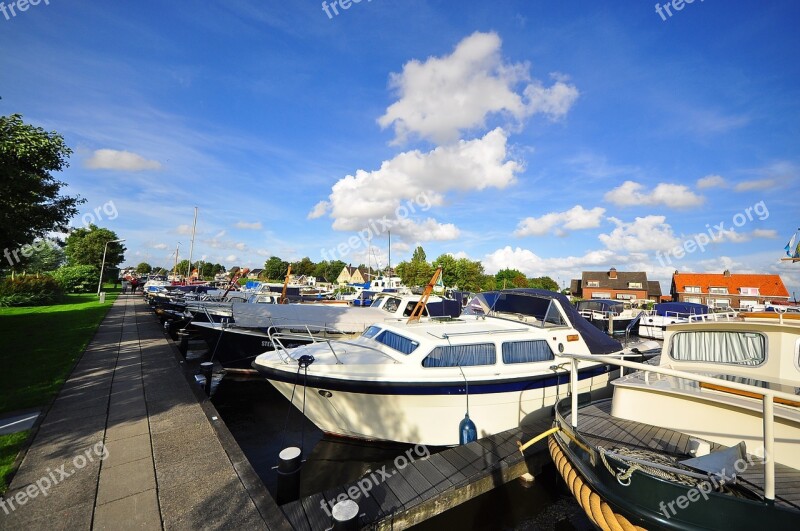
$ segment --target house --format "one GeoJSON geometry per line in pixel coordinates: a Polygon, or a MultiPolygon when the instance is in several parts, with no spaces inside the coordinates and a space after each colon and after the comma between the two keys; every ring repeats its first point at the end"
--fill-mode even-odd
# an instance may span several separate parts
{"type": "Polygon", "coordinates": [[[728,269],[721,273],[674,273],[671,286],[672,299],[678,302],[689,302],[705,304],[710,307],[735,308],[748,308],[768,302],[789,301],[789,294],[779,275],[763,274],[732,274],[728,269]]]}
{"type": "Polygon", "coordinates": [[[661,294],[660,284],[655,290],[657,282],[652,283],[647,280],[646,272],[619,272],[613,267],[608,271],[583,271],[581,279],[575,279],[571,281],[570,291],[573,296],[588,299],[643,300],[649,299],[658,301],[661,294]]]}
{"type": "Polygon", "coordinates": [[[339,284],[349,284],[358,283],[360,284],[366,282],[367,275],[364,271],[357,267],[345,266],[338,276],[336,282],[339,284]]]}
{"type": "Polygon", "coordinates": [[[265,270],[261,269],[253,269],[247,274],[246,278],[248,279],[255,280],[259,278],[263,272],[265,270]]]}
{"type": "Polygon", "coordinates": [[[661,286],[659,281],[654,281],[650,280],[647,281],[648,289],[648,294],[647,298],[654,302],[663,302],[662,300],[663,298],[661,286]]]}

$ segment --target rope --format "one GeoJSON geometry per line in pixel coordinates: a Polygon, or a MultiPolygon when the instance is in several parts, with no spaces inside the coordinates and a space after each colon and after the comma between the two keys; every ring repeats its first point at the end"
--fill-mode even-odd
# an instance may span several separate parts
{"type": "Polygon", "coordinates": [[[687,486],[694,487],[708,478],[692,478],[690,470],[683,474],[676,468],[679,464],[667,457],[656,452],[640,449],[633,449],[622,447],[608,450],[600,446],[596,446],[602,461],[608,471],[617,478],[618,482],[624,486],[630,485],[630,478],[635,471],[640,470],[648,474],[668,481],[682,484],[687,486]],[[632,462],[626,471],[619,467],[616,473],[606,459],[606,453],[622,460],[626,457],[634,459],[645,459],[653,462],[653,466],[638,462],[632,462]],[[661,465],[671,470],[665,470],[656,466],[661,465]]]}
{"type": "Polygon", "coordinates": [[[552,459],[573,495],[592,522],[604,531],[627,531],[644,530],[644,528],[634,525],[623,516],[617,513],[594,491],[584,481],[572,466],[556,442],[552,435],[548,439],[548,445],[552,459]]]}

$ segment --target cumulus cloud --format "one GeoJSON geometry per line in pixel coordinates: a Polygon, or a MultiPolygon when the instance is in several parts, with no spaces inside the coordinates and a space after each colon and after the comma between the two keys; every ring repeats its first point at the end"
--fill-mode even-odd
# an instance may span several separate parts
{"type": "Polygon", "coordinates": [[[727,184],[725,180],[722,176],[718,175],[709,175],[699,179],[696,184],[698,189],[719,188],[725,187],[727,184]]]}
{"type": "Polygon", "coordinates": [[[772,179],[760,179],[758,180],[744,181],[737,184],[734,188],[735,191],[740,192],[755,190],[761,190],[768,189],[773,187],[777,184],[776,180],[772,179]]]}
{"type": "Polygon", "coordinates": [[[262,229],[262,222],[250,222],[240,221],[235,224],[236,228],[248,230],[258,230],[262,229]]]}
{"type": "Polygon", "coordinates": [[[538,218],[530,217],[523,219],[515,232],[515,236],[542,236],[553,231],[560,236],[564,235],[566,230],[579,230],[599,227],[606,209],[599,207],[588,210],[579,205],[574,207],[564,212],[554,212],[548,213],[538,218]]]}
{"type": "Polygon", "coordinates": [[[440,147],[426,153],[416,150],[401,153],[382,164],[378,170],[357,170],[354,175],[347,175],[334,184],[328,199],[317,204],[308,217],[318,217],[327,214],[333,219],[332,229],[343,231],[362,231],[371,228],[383,233],[386,229],[380,220],[390,223],[391,233],[412,241],[443,240],[456,238],[460,233],[454,225],[440,223],[426,214],[432,207],[443,205],[445,192],[454,190],[465,191],[492,188],[503,189],[516,181],[516,175],[523,170],[522,164],[510,158],[506,146],[506,133],[499,127],[480,138],[440,147]]]}
{"type": "Polygon", "coordinates": [[[682,208],[703,205],[705,198],[694,193],[687,186],[667,183],[659,183],[651,192],[646,192],[642,184],[632,181],[626,181],[621,185],[603,195],[605,200],[618,206],[663,205],[673,208],[682,208]]]}
{"type": "Polygon", "coordinates": [[[529,73],[530,65],[526,63],[506,63],[501,56],[501,39],[497,34],[477,32],[462,40],[450,55],[429,58],[425,61],[413,60],[404,65],[402,73],[390,75],[390,86],[397,92],[399,99],[388,107],[378,121],[381,128],[394,127],[395,143],[403,143],[412,135],[441,144],[457,140],[461,131],[484,126],[486,117],[491,114],[505,115],[518,122],[535,113],[545,114],[553,120],[565,115],[579,95],[577,88],[568,82],[565,76],[553,74],[554,82],[548,87],[538,80],[532,80],[529,73]]]}
{"type": "Polygon", "coordinates": [[[597,267],[607,265],[614,259],[615,253],[610,250],[598,250],[589,252],[582,256],[574,256],[550,258],[543,258],[529,250],[518,247],[514,248],[507,246],[484,256],[482,262],[487,273],[493,274],[502,269],[509,268],[516,269],[529,276],[553,275],[553,271],[564,271],[577,269],[585,267],[597,267]]]}
{"type": "Polygon", "coordinates": [[[773,239],[778,238],[777,231],[772,229],[755,229],[752,233],[753,237],[758,238],[762,238],[773,239]]]}
{"type": "Polygon", "coordinates": [[[162,167],[158,161],[153,160],[149,160],[138,154],[127,151],[121,151],[109,149],[100,149],[93,152],[92,156],[85,161],[85,166],[90,169],[122,171],[135,171],[158,170],[162,167]]]}
{"type": "Polygon", "coordinates": [[[636,217],[633,222],[626,222],[613,217],[607,218],[617,226],[611,233],[598,235],[599,239],[607,248],[617,252],[623,251],[632,252],[662,251],[671,249],[680,244],[680,240],[674,235],[672,228],[669,224],[665,223],[666,219],[664,216],[651,215],[643,217],[636,217]]]}
{"type": "Polygon", "coordinates": [[[158,243],[152,246],[155,249],[164,250],[162,249],[167,249],[167,245],[164,243],[158,243]]]}

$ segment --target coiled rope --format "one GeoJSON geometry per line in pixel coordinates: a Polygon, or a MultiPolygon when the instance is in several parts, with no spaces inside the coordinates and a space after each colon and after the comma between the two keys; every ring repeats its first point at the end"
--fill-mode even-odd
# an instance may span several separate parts
{"type": "Polygon", "coordinates": [[[593,490],[589,486],[572,466],[556,442],[552,435],[548,439],[548,446],[553,461],[578,503],[594,524],[604,531],[623,531],[644,530],[644,528],[631,524],[625,517],[617,513],[593,490]]]}

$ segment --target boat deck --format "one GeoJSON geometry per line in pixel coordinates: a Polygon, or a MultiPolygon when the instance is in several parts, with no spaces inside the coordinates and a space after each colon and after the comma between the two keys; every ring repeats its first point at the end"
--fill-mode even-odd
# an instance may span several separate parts
{"type": "MultiPolygon", "coordinates": [[[[602,446],[606,448],[613,446],[634,449],[654,450],[681,458],[690,458],[688,452],[691,436],[672,430],[638,422],[621,419],[611,416],[611,401],[607,400],[580,408],[578,418],[578,431],[584,439],[593,446],[602,446]]],[[[800,470],[776,463],[775,476],[776,504],[800,510],[800,470]]],[[[760,496],[764,496],[764,464],[749,465],[744,472],[738,475],[740,483],[745,484],[760,496]]],[[[722,445],[711,442],[711,451],[726,448],[722,445]]],[[[571,421],[571,414],[565,420],[571,421]]]]}

